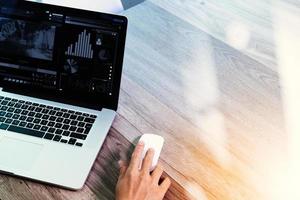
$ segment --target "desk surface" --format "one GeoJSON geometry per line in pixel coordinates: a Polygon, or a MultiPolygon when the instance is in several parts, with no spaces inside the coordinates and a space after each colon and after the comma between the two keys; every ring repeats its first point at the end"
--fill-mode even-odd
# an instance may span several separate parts
{"type": "Polygon", "coordinates": [[[173,183],[165,199],[234,200],[262,200],[275,199],[274,185],[284,170],[288,143],[286,137],[279,79],[274,28],[274,18],[270,10],[277,6],[283,6],[294,11],[300,8],[298,1],[276,5],[267,0],[251,1],[227,0],[223,1],[213,0],[208,1],[204,0],[187,1],[179,0],[150,0],[124,12],[129,19],[128,36],[118,114],[84,188],[80,191],[75,192],[3,175],[0,176],[0,199],[5,200],[41,199],[45,200],[82,199],[114,199],[114,189],[118,176],[117,161],[121,158],[127,158],[135,143],[137,137],[144,133],[157,133],[165,137],[166,141],[160,160],[166,171],[166,176],[172,177],[173,183]]]}

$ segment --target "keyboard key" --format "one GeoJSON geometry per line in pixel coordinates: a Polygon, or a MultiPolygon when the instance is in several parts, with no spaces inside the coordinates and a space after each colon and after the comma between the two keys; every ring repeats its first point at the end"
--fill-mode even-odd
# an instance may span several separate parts
{"type": "Polygon", "coordinates": [[[35,116],[37,118],[41,118],[42,116],[42,114],[40,113],[36,113],[35,116]]]}
{"type": "Polygon", "coordinates": [[[84,132],[84,128],[79,128],[81,127],[77,128],[76,132],[81,133],[82,133],[84,132]]]}
{"type": "Polygon", "coordinates": [[[73,132],[74,133],[71,133],[70,137],[78,139],[85,140],[87,136],[82,134],[78,134],[73,132]]]}
{"type": "Polygon", "coordinates": [[[33,106],[29,106],[27,110],[32,111],[36,110],[35,109],[35,107],[33,106]]]}
{"type": "Polygon", "coordinates": [[[76,126],[78,123],[78,121],[71,121],[71,125],[76,126]]]}
{"type": "Polygon", "coordinates": [[[47,126],[52,127],[54,127],[55,123],[56,122],[49,121],[51,122],[48,122],[47,126]]]}
{"type": "Polygon", "coordinates": [[[17,103],[16,103],[14,107],[16,108],[20,108],[22,105],[23,104],[17,103]]]}
{"type": "Polygon", "coordinates": [[[6,111],[10,112],[14,112],[15,109],[11,107],[12,108],[10,108],[6,111]]]}
{"type": "Polygon", "coordinates": [[[0,126],[0,129],[5,130],[10,126],[7,124],[2,123],[0,126]]]}
{"type": "Polygon", "coordinates": [[[32,117],[36,114],[34,112],[30,112],[29,111],[28,116],[32,117]]]}
{"type": "Polygon", "coordinates": [[[33,123],[29,123],[25,126],[28,128],[33,128],[34,124],[33,123]]]}
{"type": "Polygon", "coordinates": [[[8,118],[12,117],[13,114],[12,113],[8,113],[4,116],[8,118]]]}
{"type": "Polygon", "coordinates": [[[63,122],[63,118],[60,117],[56,119],[56,122],[63,122]]]}
{"type": "Polygon", "coordinates": [[[53,106],[46,106],[46,108],[50,110],[53,109],[53,106]]]}
{"type": "Polygon", "coordinates": [[[22,110],[20,109],[15,109],[14,113],[19,114],[20,114],[22,110]]]}
{"type": "Polygon", "coordinates": [[[21,113],[21,114],[26,115],[29,113],[27,110],[23,110],[21,113]]]}
{"type": "Polygon", "coordinates": [[[54,136],[54,134],[49,134],[47,133],[44,137],[45,139],[52,140],[52,139],[54,136]]]}
{"type": "Polygon", "coordinates": [[[11,124],[13,120],[11,119],[7,119],[6,118],[5,123],[10,124],[11,124]]]}
{"type": "Polygon", "coordinates": [[[21,107],[22,109],[26,109],[30,106],[26,105],[22,105],[21,107]]]}
{"type": "Polygon", "coordinates": [[[62,140],[59,142],[63,143],[67,143],[68,141],[64,139],[60,139],[62,140]]]}
{"type": "Polygon", "coordinates": [[[87,124],[86,123],[85,128],[90,129],[92,128],[92,124],[87,124]]]}
{"type": "Polygon", "coordinates": [[[20,115],[19,114],[15,114],[11,117],[14,119],[19,119],[20,117],[20,115]]]}
{"type": "Polygon", "coordinates": [[[90,117],[96,119],[98,117],[95,115],[90,115],[90,117]]]}
{"type": "Polygon", "coordinates": [[[62,126],[62,124],[60,123],[56,123],[55,126],[55,128],[61,128],[62,126]]]}
{"type": "Polygon", "coordinates": [[[70,138],[68,144],[73,145],[76,143],[76,139],[72,138],[70,138]]]}
{"type": "Polygon", "coordinates": [[[82,115],[82,113],[80,112],[75,112],[76,115],[82,115]]]}
{"type": "Polygon", "coordinates": [[[49,109],[44,109],[43,108],[42,113],[47,114],[49,113],[49,109]]]}
{"type": "Polygon", "coordinates": [[[56,111],[60,111],[60,108],[56,107],[52,108],[56,111]]]}
{"type": "Polygon", "coordinates": [[[56,116],[60,117],[64,114],[62,112],[58,112],[57,111],[56,116]]]}
{"type": "Polygon", "coordinates": [[[74,119],[73,120],[77,118],[77,115],[72,115],[71,114],[70,119],[74,119]]]}
{"type": "Polygon", "coordinates": [[[75,131],[76,130],[76,126],[71,126],[69,130],[71,131],[75,131]]]}
{"type": "Polygon", "coordinates": [[[33,129],[38,130],[42,127],[39,125],[34,125],[33,129]]]}
{"type": "Polygon", "coordinates": [[[2,100],[1,105],[7,105],[8,103],[8,101],[3,101],[2,100]]]}
{"type": "Polygon", "coordinates": [[[85,118],[84,121],[90,123],[94,123],[95,119],[93,118],[85,118]]]}
{"type": "Polygon", "coordinates": [[[48,131],[50,133],[54,133],[56,129],[54,128],[49,128],[48,131]]]}
{"type": "Polygon", "coordinates": [[[29,122],[33,122],[34,118],[32,117],[27,117],[26,121],[29,122]]]}
{"type": "Polygon", "coordinates": [[[66,124],[68,124],[72,121],[69,119],[64,119],[63,123],[66,124]]]}
{"type": "Polygon", "coordinates": [[[24,121],[27,117],[23,115],[23,116],[20,117],[19,120],[24,121]]]}
{"type": "Polygon", "coordinates": [[[70,114],[66,113],[64,113],[63,116],[65,118],[69,118],[70,114]]]}
{"type": "Polygon", "coordinates": [[[49,115],[55,115],[56,113],[56,111],[52,110],[49,112],[49,115]]]}
{"type": "Polygon", "coordinates": [[[62,135],[67,136],[71,135],[70,134],[70,132],[68,131],[63,131],[62,135]]]}
{"type": "Polygon", "coordinates": [[[81,143],[77,142],[75,145],[79,147],[82,147],[84,145],[81,143]]]}
{"type": "Polygon", "coordinates": [[[78,125],[80,127],[84,127],[85,125],[85,123],[83,122],[79,122],[78,125]]]}
{"type": "Polygon", "coordinates": [[[11,131],[23,134],[32,136],[42,138],[44,135],[44,133],[42,132],[30,129],[19,127],[11,125],[12,126],[9,126],[8,130],[11,131]]]}
{"type": "Polygon", "coordinates": [[[7,119],[5,117],[0,117],[0,122],[3,122],[7,119]]]}
{"type": "Polygon", "coordinates": [[[64,130],[58,129],[56,129],[55,134],[61,135],[63,131],[64,130]]]}
{"type": "Polygon", "coordinates": [[[36,119],[38,118],[34,119],[33,123],[37,124],[40,123],[41,119],[36,119]]]}
{"type": "Polygon", "coordinates": [[[42,120],[40,124],[43,125],[45,125],[49,122],[46,120],[42,120]]]}
{"type": "Polygon", "coordinates": [[[70,126],[65,124],[64,124],[62,128],[64,130],[68,130],[70,126]]]}
{"type": "Polygon", "coordinates": [[[5,111],[9,108],[6,106],[1,106],[1,110],[4,111],[5,111]]]}
{"type": "Polygon", "coordinates": [[[19,120],[13,120],[12,124],[17,126],[20,122],[19,120]]]}
{"type": "Polygon", "coordinates": [[[18,125],[21,127],[25,127],[26,126],[26,122],[22,122],[18,125]]]}
{"type": "Polygon", "coordinates": [[[46,119],[45,120],[49,119],[50,116],[48,115],[43,115],[42,119],[46,119]]]}
{"type": "Polygon", "coordinates": [[[52,115],[49,119],[49,120],[54,121],[56,121],[57,117],[53,116],[52,115]]]}
{"type": "Polygon", "coordinates": [[[3,116],[7,113],[5,111],[0,111],[0,116],[3,116]]]}
{"type": "Polygon", "coordinates": [[[55,135],[53,139],[53,141],[58,141],[56,142],[60,141],[60,140],[62,137],[58,135],[55,135]]]}
{"type": "Polygon", "coordinates": [[[42,110],[42,108],[36,107],[35,110],[35,112],[41,112],[42,110]]]}
{"type": "Polygon", "coordinates": [[[80,116],[78,116],[77,119],[79,121],[83,121],[84,119],[84,117],[80,116]]]}
{"type": "Polygon", "coordinates": [[[90,132],[91,128],[87,128],[84,130],[84,134],[88,134],[90,132]]]}
{"type": "Polygon", "coordinates": [[[46,132],[48,129],[48,127],[46,126],[42,126],[40,130],[44,132],[46,132]]]}

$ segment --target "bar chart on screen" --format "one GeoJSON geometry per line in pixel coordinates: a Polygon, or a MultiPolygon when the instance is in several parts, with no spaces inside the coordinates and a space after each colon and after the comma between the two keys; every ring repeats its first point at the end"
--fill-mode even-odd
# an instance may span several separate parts
{"type": "Polygon", "coordinates": [[[88,58],[92,59],[94,51],[93,52],[92,46],[90,42],[91,38],[91,33],[88,33],[85,29],[83,32],[79,34],[78,39],[75,43],[69,45],[65,53],[66,55],[71,56],[75,56],[84,58],[88,58]]]}

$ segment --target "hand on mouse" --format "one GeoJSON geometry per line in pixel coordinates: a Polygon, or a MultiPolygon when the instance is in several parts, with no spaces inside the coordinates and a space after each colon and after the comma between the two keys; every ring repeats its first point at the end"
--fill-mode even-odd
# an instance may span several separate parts
{"type": "Polygon", "coordinates": [[[139,143],[136,147],[132,155],[131,161],[127,167],[124,161],[119,161],[120,169],[120,173],[118,181],[116,188],[116,200],[162,200],[165,194],[170,186],[171,182],[169,178],[166,178],[159,184],[160,179],[163,172],[162,167],[158,165],[150,175],[150,169],[154,153],[153,149],[148,150],[144,159],[142,162],[142,166],[139,171],[139,164],[142,154],[144,147],[144,143],[139,143]]]}

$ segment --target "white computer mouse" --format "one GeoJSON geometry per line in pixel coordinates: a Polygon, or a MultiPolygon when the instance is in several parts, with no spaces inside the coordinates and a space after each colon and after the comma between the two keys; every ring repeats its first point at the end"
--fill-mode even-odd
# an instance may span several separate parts
{"type": "Polygon", "coordinates": [[[139,142],[143,142],[145,144],[141,159],[140,166],[141,169],[142,161],[146,154],[146,153],[150,148],[154,149],[154,156],[152,161],[152,165],[151,166],[150,171],[153,171],[157,165],[159,158],[164,142],[164,138],[161,136],[153,134],[143,134],[139,140],[139,142]]]}

